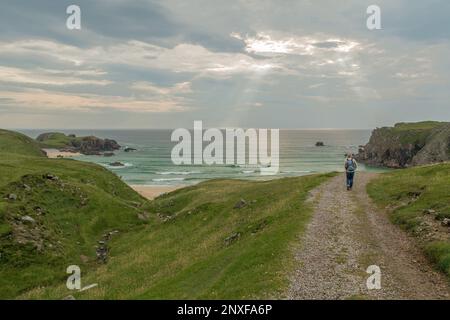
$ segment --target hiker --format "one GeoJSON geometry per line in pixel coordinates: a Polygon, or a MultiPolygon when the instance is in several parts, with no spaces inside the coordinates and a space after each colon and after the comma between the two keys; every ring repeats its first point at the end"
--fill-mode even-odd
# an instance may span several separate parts
{"type": "Polygon", "coordinates": [[[355,172],[357,168],[357,164],[352,154],[349,153],[345,161],[346,178],[347,184],[347,190],[351,190],[353,186],[353,183],[355,172]]]}

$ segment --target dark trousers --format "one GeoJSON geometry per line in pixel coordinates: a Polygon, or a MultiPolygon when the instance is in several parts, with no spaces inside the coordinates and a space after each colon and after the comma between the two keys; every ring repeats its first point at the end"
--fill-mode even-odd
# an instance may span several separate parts
{"type": "Polygon", "coordinates": [[[351,188],[353,187],[353,183],[355,172],[346,172],[347,186],[347,187],[351,188]]]}

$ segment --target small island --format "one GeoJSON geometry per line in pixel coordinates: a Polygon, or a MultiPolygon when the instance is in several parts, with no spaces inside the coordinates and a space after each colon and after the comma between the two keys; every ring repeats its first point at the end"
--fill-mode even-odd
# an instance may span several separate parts
{"type": "Polygon", "coordinates": [[[109,166],[116,167],[124,167],[125,165],[124,163],[117,161],[115,162],[109,163],[109,166]]]}
{"type": "Polygon", "coordinates": [[[36,139],[42,146],[44,148],[51,148],[59,150],[61,152],[71,154],[69,153],[77,154],[77,153],[85,155],[99,155],[112,156],[112,152],[119,149],[121,147],[115,140],[109,139],[103,139],[93,136],[78,137],[74,134],[66,135],[63,133],[51,132],[39,135],[36,139]]]}

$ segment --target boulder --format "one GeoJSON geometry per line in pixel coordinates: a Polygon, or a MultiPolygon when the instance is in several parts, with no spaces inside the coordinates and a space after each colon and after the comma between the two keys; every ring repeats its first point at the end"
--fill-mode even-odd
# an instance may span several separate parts
{"type": "Polygon", "coordinates": [[[117,167],[123,167],[126,165],[121,162],[117,161],[115,162],[109,163],[110,166],[117,167]]]}
{"type": "Polygon", "coordinates": [[[54,181],[58,181],[59,179],[59,177],[55,175],[48,173],[49,174],[45,174],[44,177],[46,179],[54,181]]]}
{"type": "Polygon", "coordinates": [[[228,237],[224,240],[226,245],[228,246],[229,245],[236,241],[240,238],[241,234],[242,233],[237,232],[235,233],[234,233],[228,237]]]}
{"type": "Polygon", "coordinates": [[[240,209],[246,206],[247,204],[247,203],[244,199],[240,199],[234,206],[234,209],[240,209]]]}
{"type": "Polygon", "coordinates": [[[324,142],[320,141],[316,142],[315,146],[318,147],[324,146],[325,145],[324,142]]]}
{"type": "Polygon", "coordinates": [[[148,221],[149,218],[149,214],[145,212],[141,212],[143,213],[138,213],[137,217],[139,217],[137,218],[143,221],[148,221]]]}
{"type": "Polygon", "coordinates": [[[35,219],[34,219],[31,217],[27,215],[25,217],[24,215],[21,219],[23,222],[33,224],[36,222],[35,219]]]}
{"type": "Polygon", "coordinates": [[[107,157],[111,157],[115,155],[113,152],[106,152],[102,154],[104,155],[102,156],[107,157]]]}
{"type": "Polygon", "coordinates": [[[17,200],[17,195],[13,193],[7,195],[7,199],[13,201],[17,200]]]}

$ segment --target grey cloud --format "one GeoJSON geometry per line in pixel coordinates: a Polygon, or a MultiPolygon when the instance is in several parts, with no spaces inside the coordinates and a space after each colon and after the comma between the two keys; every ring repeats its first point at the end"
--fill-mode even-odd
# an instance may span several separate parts
{"type": "MultiPolygon", "coordinates": [[[[21,83],[23,74],[16,75],[17,79],[1,79],[0,91],[14,93],[34,90],[89,98],[102,106],[87,116],[78,111],[49,109],[44,106],[15,104],[12,94],[0,100],[0,126],[10,125],[25,126],[38,122],[42,128],[56,120],[62,125],[93,127],[167,127],[190,126],[193,120],[202,119],[209,126],[235,125],[277,127],[342,127],[363,128],[400,121],[428,119],[450,119],[448,85],[450,81],[450,30],[447,16],[450,12],[450,1],[377,0],[382,12],[382,31],[369,31],[366,27],[366,7],[374,2],[370,0],[353,0],[337,2],[333,0],[313,1],[238,0],[222,1],[199,0],[185,1],[116,0],[76,1],[82,8],[82,31],[70,31],[65,28],[65,8],[74,1],[26,0],[3,0],[0,15],[0,43],[11,43],[23,40],[37,40],[75,47],[67,51],[50,49],[48,53],[35,51],[16,53],[0,52],[0,67],[16,68],[33,72],[34,83],[21,83]],[[185,109],[172,112],[175,95],[162,97],[172,111],[148,114],[136,110],[127,113],[119,108],[107,108],[107,102],[114,97],[124,102],[142,99],[142,92],[136,92],[132,87],[137,81],[165,88],[172,88],[180,83],[189,82],[193,92],[181,94],[185,109]],[[108,80],[108,85],[95,85],[72,81],[65,84],[37,83],[43,77],[38,68],[62,72],[76,69],[82,71],[98,69],[105,73],[97,77],[74,73],[64,75],[71,78],[108,80]],[[252,38],[261,33],[271,34],[274,43],[257,43],[254,51],[247,52],[246,42],[229,35],[233,33],[252,38]],[[306,39],[315,40],[299,47],[282,44],[290,39],[301,42],[306,39]],[[350,40],[360,45],[357,49],[345,50],[350,40]],[[139,46],[154,46],[154,50],[140,51],[139,46]],[[297,54],[283,52],[287,48],[297,48],[297,54]],[[130,41],[140,41],[141,45],[130,45],[130,41]],[[74,66],[74,58],[84,62],[74,66]]],[[[45,73],[45,77],[62,77],[45,73]]]]}

